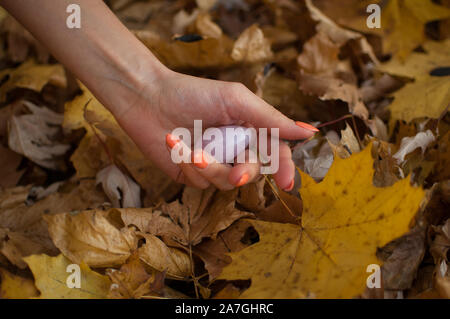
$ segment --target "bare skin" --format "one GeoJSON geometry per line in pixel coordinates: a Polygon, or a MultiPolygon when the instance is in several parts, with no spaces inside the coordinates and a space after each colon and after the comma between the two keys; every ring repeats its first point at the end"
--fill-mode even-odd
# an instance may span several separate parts
{"type": "MultiPolygon", "coordinates": [[[[166,135],[178,127],[192,128],[195,120],[203,120],[203,128],[234,124],[243,125],[251,125],[257,128],[279,128],[281,139],[297,140],[311,137],[317,131],[307,125],[297,124],[255,95],[242,84],[204,79],[178,73],[170,70],[158,61],[152,53],[122,24],[101,0],[0,0],[0,4],[7,10],[47,47],[52,54],[86,85],[103,105],[110,110],[126,133],[130,136],[143,153],[171,177],[180,182],[199,188],[204,188],[212,184],[221,189],[230,189],[255,180],[259,175],[259,164],[251,163],[240,164],[233,167],[223,164],[213,163],[201,168],[191,163],[174,164],[170,157],[170,146],[166,142],[166,135]],[[66,9],[68,5],[74,3],[81,6],[81,29],[69,29],[66,25],[67,16],[66,9]]],[[[273,176],[280,188],[288,190],[293,187],[294,167],[289,147],[280,141],[279,171],[273,176]]]]}

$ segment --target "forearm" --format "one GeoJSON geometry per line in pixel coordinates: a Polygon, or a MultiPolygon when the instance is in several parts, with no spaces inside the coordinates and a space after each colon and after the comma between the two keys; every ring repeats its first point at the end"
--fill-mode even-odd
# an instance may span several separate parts
{"type": "Polygon", "coordinates": [[[160,74],[165,69],[161,64],[141,42],[124,26],[101,0],[1,0],[0,4],[3,6],[39,40],[47,47],[52,54],[86,85],[103,104],[116,114],[120,114],[129,101],[130,95],[139,91],[144,84],[149,84],[153,81],[157,82],[160,74]],[[69,29],[66,24],[66,20],[69,15],[66,11],[68,4],[78,4],[81,8],[81,28],[69,29]]]}

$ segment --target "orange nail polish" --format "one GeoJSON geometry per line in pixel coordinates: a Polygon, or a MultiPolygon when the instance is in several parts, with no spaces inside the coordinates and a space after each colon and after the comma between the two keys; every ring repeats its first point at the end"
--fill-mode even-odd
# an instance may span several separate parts
{"type": "Polygon", "coordinates": [[[180,142],[180,140],[173,135],[169,133],[166,136],[166,143],[169,147],[170,148],[172,149],[176,144],[180,142]]]}
{"type": "Polygon", "coordinates": [[[245,173],[244,173],[241,177],[236,185],[236,187],[239,187],[244,185],[248,182],[249,178],[249,174],[245,173]]]}
{"type": "Polygon", "coordinates": [[[192,157],[193,157],[192,160],[195,166],[201,169],[203,169],[207,167],[208,166],[208,162],[205,160],[205,156],[204,156],[203,152],[196,152],[198,153],[194,153],[192,157]]]}
{"type": "Polygon", "coordinates": [[[288,192],[292,190],[294,186],[294,180],[292,180],[288,187],[283,190],[287,192],[288,192]]]}
{"type": "Polygon", "coordinates": [[[298,121],[294,123],[296,124],[296,125],[300,127],[314,132],[318,132],[320,130],[315,127],[307,123],[302,122],[298,121]]]}

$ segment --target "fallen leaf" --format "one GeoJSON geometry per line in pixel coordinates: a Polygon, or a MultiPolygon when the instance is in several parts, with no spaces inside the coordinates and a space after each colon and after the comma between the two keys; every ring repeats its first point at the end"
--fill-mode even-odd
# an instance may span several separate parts
{"type": "Polygon", "coordinates": [[[145,244],[139,248],[137,253],[141,261],[142,261],[153,269],[160,272],[165,272],[167,277],[169,278],[182,280],[188,278],[192,273],[192,268],[191,261],[188,255],[184,252],[175,248],[170,248],[162,241],[155,236],[141,233],[140,235],[146,240],[145,244]]]}
{"type": "Polygon", "coordinates": [[[394,100],[389,106],[391,113],[391,117],[390,122],[392,127],[395,121],[400,120],[411,122],[413,119],[425,117],[432,118],[439,118],[446,109],[450,102],[450,82],[446,76],[433,76],[432,71],[450,65],[450,39],[443,42],[426,42],[423,46],[426,53],[412,53],[403,63],[401,60],[395,59],[379,67],[380,71],[390,73],[388,74],[414,79],[414,82],[408,83],[401,89],[393,93],[394,100]]]}
{"type": "Polygon", "coordinates": [[[16,20],[12,16],[8,15],[5,19],[2,20],[1,27],[2,31],[7,34],[7,53],[9,58],[14,62],[23,62],[34,52],[36,54],[37,60],[41,63],[47,63],[49,59],[50,55],[47,49],[38,41],[16,20]]]}
{"type": "Polygon", "coordinates": [[[33,298],[39,296],[39,292],[36,288],[34,284],[33,280],[16,275],[13,274],[4,269],[0,268],[0,277],[1,281],[0,292],[0,298],[5,299],[24,299],[33,298]]]}
{"type": "Polygon", "coordinates": [[[61,158],[69,149],[70,145],[60,143],[56,138],[57,134],[60,133],[60,126],[63,120],[62,115],[56,113],[45,107],[39,107],[28,101],[24,101],[24,103],[31,113],[18,116],[13,116],[10,120],[10,125],[8,143],[9,147],[14,151],[26,157],[37,164],[49,169],[62,170],[65,168],[64,163],[61,158]]]}
{"type": "Polygon", "coordinates": [[[127,262],[126,264],[122,265],[119,270],[113,269],[108,269],[106,272],[112,283],[108,298],[119,299],[138,299],[147,294],[151,293],[158,294],[158,290],[153,288],[158,280],[160,280],[161,274],[154,272],[148,273],[136,254],[133,254],[127,262]]]}
{"type": "Polygon", "coordinates": [[[434,4],[431,0],[390,0],[387,4],[383,11],[382,17],[383,49],[385,53],[393,53],[398,55],[400,59],[404,59],[408,54],[425,41],[425,32],[424,28],[426,23],[437,20],[445,19],[450,17],[450,10],[442,6],[434,4]]]}
{"type": "Polygon", "coordinates": [[[0,86],[0,102],[5,102],[7,93],[13,89],[18,88],[23,88],[32,90],[38,92],[40,92],[46,84],[50,84],[64,88],[67,86],[67,82],[64,70],[62,66],[58,64],[51,65],[37,64],[32,60],[28,60],[19,66],[18,68],[6,69],[0,72],[0,80],[8,76],[8,80],[0,86]]]}
{"type": "Polygon", "coordinates": [[[270,42],[266,39],[262,30],[256,25],[252,25],[252,26],[246,29],[239,37],[234,44],[231,54],[232,59],[239,62],[247,63],[251,63],[262,62],[272,58],[274,53],[271,51],[270,42]]]}
{"type": "Polygon", "coordinates": [[[210,281],[213,281],[221,272],[225,266],[231,263],[231,259],[227,254],[231,252],[238,252],[249,245],[245,243],[242,240],[247,230],[252,225],[243,220],[238,220],[225,230],[220,233],[216,239],[207,239],[202,242],[193,249],[193,253],[201,258],[205,264],[205,267],[209,274],[210,281]]]}
{"type": "Polygon", "coordinates": [[[400,181],[391,187],[377,188],[372,185],[373,171],[373,161],[371,155],[371,144],[365,149],[347,159],[337,158],[323,181],[317,184],[312,178],[301,172],[302,184],[300,192],[304,204],[301,226],[257,221],[249,221],[255,228],[259,235],[259,242],[237,253],[230,254],[234,262],[225,268],[219,278],[228,280],[251,279],[253,284],[242,294],[241,298],[298,298],[307,295],[319,298],[353,298],[364,291],[368,274],[366,270],[368,265],[381,263],[376,256],[377,248],[383,246],[407,232],[411,221],[424,197],[424,190],[410,186],[408,178],[400,181]]]}
{"type": "Polygon", "coordinates": [[[404,137],[401,142],[400,149],[392,156],[400,163],[404,162],[405,156],[412,152],[418,148],[421,148],[423,154],[424,153],[428,145],[436,139],[433,134],[429,129],[425,132],[421,132],[417,133],[414,137],[404,137]]]}
{"type": "Polygon", "coordinates": [[[2,178],[0,181],[0,187],[12,187],[16,186],[24,172],[24,169],[18,169],[23,157],[7,148],[0,145],[0,175],[2,178]]]}
{"type": "Polygon", "coordinates": [[[185,187],[182,199],[182,203],[175,201],[168,204],[164,204],[159,210],[133,210],[121,211],[122,219],[126,225],[136,225],[141,231],[162,237],[163,241],[168,245],[183,248],[200,243],[203,238],[216,238],[218,232],[227,228],[235,221],[241,218],[252,216],[252,214],[235,208],[235,201],[237,194],[237,189],[230,191],[216,191],[213,187],[206,190],[201,190],[189,187],[185,187]]]}
{"type": "Polygon", "coordinates": [[[196,68],[225,68],[237,63],[231,57],[231,51],[233,47],[233,40],[224,35],[220,38],[208,38],[204,39],[200,36],[186,35],[171,41],[165,40],[153,32],[145,30],[135,31],[135,35],[154,53],[159,60],[171,69],[182,70],[196,68]]]}
{"type": "Polygon", "coordinates": [[[138,183],[145,192],[144,205],[149,207],[161,198],[171,198],[179,191],[181,186],[170,179],[146,157],[142,153],[131,139],[122,129],[112,115],[92,94],[87,88],[81,85],[83,93],[65,105],[63,129],[69,131],[85,128],[86,134],[72,156],[71,160],[77,172],[77,178],[95,177],[100,170],[114,163],[121,163],[120,168],[125,167],[131,178],[138,183]]]}
{"type": "Polygon", "coordinates": [[[43,218],[48,224],[48,231],[56,247],[58,247],[63,254],[72,261],[79,264],[83,262],[92,267],[111,267],[121,265],[126,261],[137,248],[138,240],[135,232],[132,228],[122,227],[119,213],[114,210],[108,211],[93,210],[89,211],[84,211],[74,215],[68,213],[64,214],[48,215],[43,218]]]}
{"type": "Polygon", "coordinates": [[[39,299],[106,299],[111,283],[108,277],[91,270],[85,263],[79,264],[81,279],[80,278],[81,288],[70,288],[67,284],[70,274],[66,268],[73,263],[62,255],[55,257],[51,257],[44,255],[34,255],[24,258],[31,270],[35,279],[35,284],[40,292],[39,299]]]}
{"type": "Polygon", "coordinates": [[[300,67],[299,87],[305,94],[316,95],[322,100],[341,100],[348,103],[350,112],[364,119],[368,119],[368,112],[362,100],[362,96],[358,89],[355,76],[348,60],[340,61],[338,57],[340,50],[340,46],[334,42],[324,33],[319,32],[304,45],[302,53],[298,56],[298,63],[300,67]]]}
{"type": "Polygon", "coordinates": [[[119,207],[125,208],[132,207],[141,207],[140,192],[140,187],[128,176],[123,173],[114,165],[110,165],[97,173],[96,184],[102,184],[103,189],[108,197],[111,201],[114,207],[118,208],[119,207]]]}
{"type": "Polygon", "coordinates": [[[47,225],[42,217],[46,215],[64,212],[68,212],[100,207],[107,200],[103,193],[96,190],[94,182],[86,180],[78,183],[66,183],[59,191],[33,203],[29,196],[31,189],[30,187],[18,187],[6,189],[0,192],[0,229],[6,230],[6,234],[1,237],[0,246],[2,246],[13,263],[15,263],[22,267],[25,265],[22,258],[31,254],[38,254],[44,252],[50,255],[56,255],[58,251],[48,234],[47,225]],[[5,241],[5,235],[11,235],[9,240],[5,241]]]}

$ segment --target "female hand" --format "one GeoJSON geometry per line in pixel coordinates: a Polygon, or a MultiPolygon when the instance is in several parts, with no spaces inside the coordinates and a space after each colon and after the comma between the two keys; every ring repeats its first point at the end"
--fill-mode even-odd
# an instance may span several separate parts
{"type": "MultiPolygon", "coordinates": [[[[256,128],[279,128],[280,138],[297,140],[311,137],[318,130],[308,124],[292,121],[250,91],[242,84],[203,79],[177,73],[169,70],[162,66],[156,81],[151,74],[140,90],[132,94],[128,100],[133,102],[115,114],[117,120],[146,156],[176,181],[200,188],[205,188],[212,184],[221,189],[231,189],[237,186],[241,186],[257,178],[260,173],[260,163],[244,163],[233,166],[211,162],[211,157],[205,154],[203,163],[188,163],[174,164],[169,153],[176,143],[182,143],[169,133],[174,129],[180,127],[193,131],[194,120],[202,120],[203,128],[231,125],[250,125],[256,128]]],[[[280,141],[279,154],[279,169],[273,176],[279,187],[286,190],[292,189],[295,170],[290,149],[286,144],[280,141]]]]}
{"type": "MultiPolygon", "coordinates": [[[[311,137],[317,129],[307,124],[290,120],[247,89],[242,84],[208,80],[180,74],[169,70],[159,62],[151,52],[125,27],[101,0],[77,0],[82,16],[81,28],[71,29],[66,26],[67,10],[72,0],[42,0],[38,1],[18,0],[0,0],[0,4],[12,14],[46,46],[52,54],[86,85],[103,105],[112,112],[120,124],[146,156],[170,176],[177,181],[205,189],[210,183],[221,189],[228,189],[245,184],[259,176],[259,163],[245,163],[234,166],[212,163],[206,165],[182,164],[177,165],[172,162],[168,149],[177,142],[169,137],[166,144],[166,135],[176,128],[181,127],[193,129],[194,120],[202,120],[204,128],[234,124],[241,125],[250,125],[256,128],[279,128],[279,138],[297,140],[311,137]]],[[[289,190],[293,188],[294,168],[289,147],[283,143],[279,143],[279,170],[273,175],[276,182],[282,189],[289,190]]]]}

